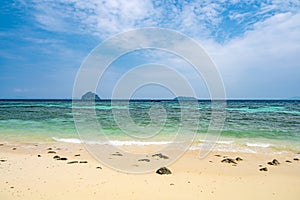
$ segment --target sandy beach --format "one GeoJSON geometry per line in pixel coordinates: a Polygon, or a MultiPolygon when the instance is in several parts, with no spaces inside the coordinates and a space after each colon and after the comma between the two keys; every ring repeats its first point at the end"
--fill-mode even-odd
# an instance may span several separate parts
{"type": "MultiPolygon", "coordinates": [[[[146,174],[129,174],[118,172],[102,164],[96,160],[87,152],[82,144],[54,143],[37,143],[28,144],[0,142],[0,199],[6,200],[15,199],[139,199],[286,199],[300,199],[300,169],[299,152],[287,152],[279,154],[262,153],[212,152],[204,159],[197,159],[198,151],[188,151],[178,160],[167,168],[173,172],[169,175],[160,175],[154,172],[146,174]],[[238,164],[220,162],[228,157],[238,164]],[[267,164],[276,159],[281,163],[277,165],[267,164]],[[54,159],[54,155],[68,160],[54,159]],[[267,171],[260,171],[263,167],[267,167],[267,171]],[[243,159],[236,162],[237,156],[243,159]]],[[[112,155],[110,159],[120,159],[120,156],[112,155]]],[[[154,158],[149,158],[150,164],[154,158]]]]}

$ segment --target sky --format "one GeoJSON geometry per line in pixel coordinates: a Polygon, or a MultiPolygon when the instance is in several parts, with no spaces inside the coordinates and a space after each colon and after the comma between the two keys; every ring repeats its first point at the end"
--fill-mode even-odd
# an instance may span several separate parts
{"type": "MultiPolygon", "coordinates": [[[[71,98],[76,75],[83,61],[95,47],[110,38],[125,31],[150,27],[165,28],[177,31],[191,38],[200,44],[213,61],[218,69],[223,80],[227,98],[266,99],[300,97],[300,0],[294,0],[217,0],[180,1],[164,0],[160,1],[142,0],[133,0],[129,1],[117,0],[104,1],[97,0],[2,0],[0,7],[0,99],[30,98],[48,99],[61,98],[71,98]]],[[[121,76],[135,66],[154,62],[172,66],[191,83],[199,98],[205,98],[209,97],[204,81],[197,77],[191,66],[177,56],[164,52],[149,50],[141,50],[141,52],[134,52],[120,58],[113,63],[99,84],[97,92],[101,98],[110,98],[113,87],[121,76]]],[[[152,84],[135,92],[136,98],[169,98],[175,96],[171,92],[152,84]]],[[[149,70],[146,75],[156,77],[160,75],[162,79],[169,77],[155,70],[149,70]]],[[[136,77],[146,76],[141,74],[136,77]]]]}

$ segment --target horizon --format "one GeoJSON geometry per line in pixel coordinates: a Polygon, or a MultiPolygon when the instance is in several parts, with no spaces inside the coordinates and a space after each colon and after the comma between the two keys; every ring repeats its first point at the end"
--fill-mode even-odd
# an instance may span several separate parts
{"type": "MultiPolygon", "coordinates": [[[[245,98],[234,98],[218,99],[214,99],[214,100],[207,98],[198,98],[194,100],[203,101],[299,101],[300,99],[300,97],[294,97],[292,98],[245,98]]],[[[58,100],[57,101],[63,100],[61,101],[71,101],[75,100],[82,101],[89,101],[87,100],[82,100],[78,98],[74,99],[70,98],[37,98],[29,99],[31,98],[26,98],[20,99],[22,98],[16,99],[10,98],[4,99],[6,98],[1,98],[0,101],[32,101],[30,100],[37,101],[50,101],[54,100],[54,101],[58,100]]],[[[157,101],[155,100],[162,101],[176,101],[176,97],[174,98],[151,98],[153,99],[146,98],[142,99],[142,98],[120,99],[110,99],[104,98],[106,99],[95,100],[96,102],[99,101],[129,101],[127,100],[132,101],[157,101]]],[[[194,101],[192,100],[179,100],[182,101],[194,101]]]]}

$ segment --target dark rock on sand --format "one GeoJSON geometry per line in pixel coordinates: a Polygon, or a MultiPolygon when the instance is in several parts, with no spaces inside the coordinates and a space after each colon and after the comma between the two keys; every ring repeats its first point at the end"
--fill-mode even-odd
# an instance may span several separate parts
{"type": "Polygon", "coordinates": [[[52,158],[54,159],[60,159],[60,156],[57,155],[52,158]]]}
{"type": "Polygon", "coordinates": [[[79,162],[77,161],[69,161],[71,162],[67,162],[67,164],[74,164],[79,162]]]}
{"type": "Polygon", "coordinates": [[[139,159],[138,161],[150,162],[150,159],[139,159]]]}
{"type": "Polygon", "coordinates": [[[6,162],[8,160],[1,159],[0,162],[6,162]]]}
{"type": "Polygon", "coordinates": [[[1,143],[0,146],[1,146],[5,145],[1,143]]]}
{"type": "Polygon", "coordinates": [[[239,157],[238,157],[234,160],[239,161],[243,161],[243,159],[239,157]]]}
{"type": "Polygon", "coordinates": [[[61,158],[56,159],[59,160],[64,160],[62,161],[69,160],[67,158],[63,157],[61,158]]]}
{"type": "Polygon", "coordinates": [[[51,150],[53,149],[49,147],[48,149],[47,147],[47,150],[51,150]]]}
{"type": "Polygon", "coordinates": [[[15,148],[12,148],[12,150],[16,150],[18,148],[13,147],[15,148]]]}
{"type": "Polygon", "coordinates": [[[289,160],[284,161],[286,162],[289,163],[293,163],[289,160]]]}
{"type": "Polygon", "coordinates": [[[117,152],[110,155],[117,156],[123,156],[121,153],[117,152]]]}
{"type": "Polygon", "coordinates": [[[268,171],[267,167],[262,167],[264,168],[260,168],[259,171],[268,171]]]}
{"type": "Polygon", "coordinates": [[[277,159],[273,159],[273,161],[272,161],[274,165],[279,165],[280,163],[277,159]]]}
{"type": "Polygon", "coordinates": [[[216,155],[213,156],[220,157],[221,157],[221,155],[218,154],[216,155]]]}
{"type": "Polygon", "coordinates": [[[88,163],[88,161],[81,161],[78,163],[88,163]]]}
{"type": "Polygon", "coordinates": [[[38,155],[38,157],[41,157],[41,155],[38,155]]]}
{"type": "Polygon", "coordinates": [[[165,155],[162,154],[162,153],[158,153],[151,156],[154,157],[158,157],[164,159],[169,159],[169,157],[165,155]]]}
{"type": "Polygon", "coordinates": [[[73,155],[76,157],[80,156],[80,154],[75,154],[77,155],[73,155]]]}
{"type": "Polygon", "coordinates": [[[230,163],[237,164],[234,159],[228,158],[224,159],[220,162],[226,163],[230,163]]]}
{"type": "Polygon", "coordinates": [[[56,152],[54,151],[48,151],[48,154],[56,154],[56,152]]]}
{"type": "Polygon", "coordinates": [[[275,165],[275,166],[280,164],[278,160],[277,159],[273,159],[273,161],[266,163],[270,165],[275,165]]]}
{"type": "Polygon", "coordinates": [[[97,167],[95,168],[97,169],[101,169],[103,168],[99,166],[97,167]]]}
{"type": "Polygon", "coordinates": [[[160,175],[165,175],[172,174],[172,172],[167,168],[165,167],[163,167],[159,169],[155,172],[160,175]]]}
{"type": "Polygon", "coordinates": [[[292,160],[299,161],[299,158],[295,158],[292,160]]]}

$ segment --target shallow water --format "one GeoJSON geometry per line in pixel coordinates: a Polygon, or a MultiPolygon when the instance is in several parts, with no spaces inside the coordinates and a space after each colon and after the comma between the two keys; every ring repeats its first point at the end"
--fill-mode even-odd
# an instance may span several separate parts
{"type": "MultiPolygon", "coordinates": [[[[234,149],[241,148],[247,149],[268,148],[274,148],[282,150],[300,150],[300,101],[292,100],[232,100],[227,102],[225,123],[221,132],[221,137],[217,147],[234,149]]],[[[95,104],[97,119],[101,130],[87,132],[93,136],[96,142],[101,142],[98,131],[105,135],[117,145],[152,144],[163,142],[172,142],[172,139],[184,122],[182,121],[181,114],[182,109],[195,109],[188,103],[182,105],[175,101],[131,101],[128,105],[124,105],[124,102],[115,102],[112,106],[110,101],[100,101],[95,104]],[[124,110],[129,112],[133,124],[128,123],[127,119],[121,119],[122,127],[115,120],[114,114],[122,113],[124,110]],[[127,134],[133,136],[129,140],[127,134]],[[148,134],[156,136],[148,138],[148,134]],[[150,115],[155,116],[152,120],[150,115]],[[135,139],[139,137],[143,139],[135,139]]],[[[52,141],[56,140],[66,142],[78,142],[79,138],[75,127],[72,109],[72,100],[2,100],[0,103],[0,139],[3,141],[52,141]]],[[[210,101],[199,101],[197,104],[197,112],[188,112],[188,119],[199,119],[196,124],[194,120],[190,120],[191,128],[185,131],[194,133],[199,137],[194,142],[194,149],[199,144],[205,142],[204,137],[207,131],[211,118],[212,109],[210,101]],[[199,126],[196,125],[199,121],[199,126]]],[[[83,109],[93,109],[89,105],[83,109]]]]}

